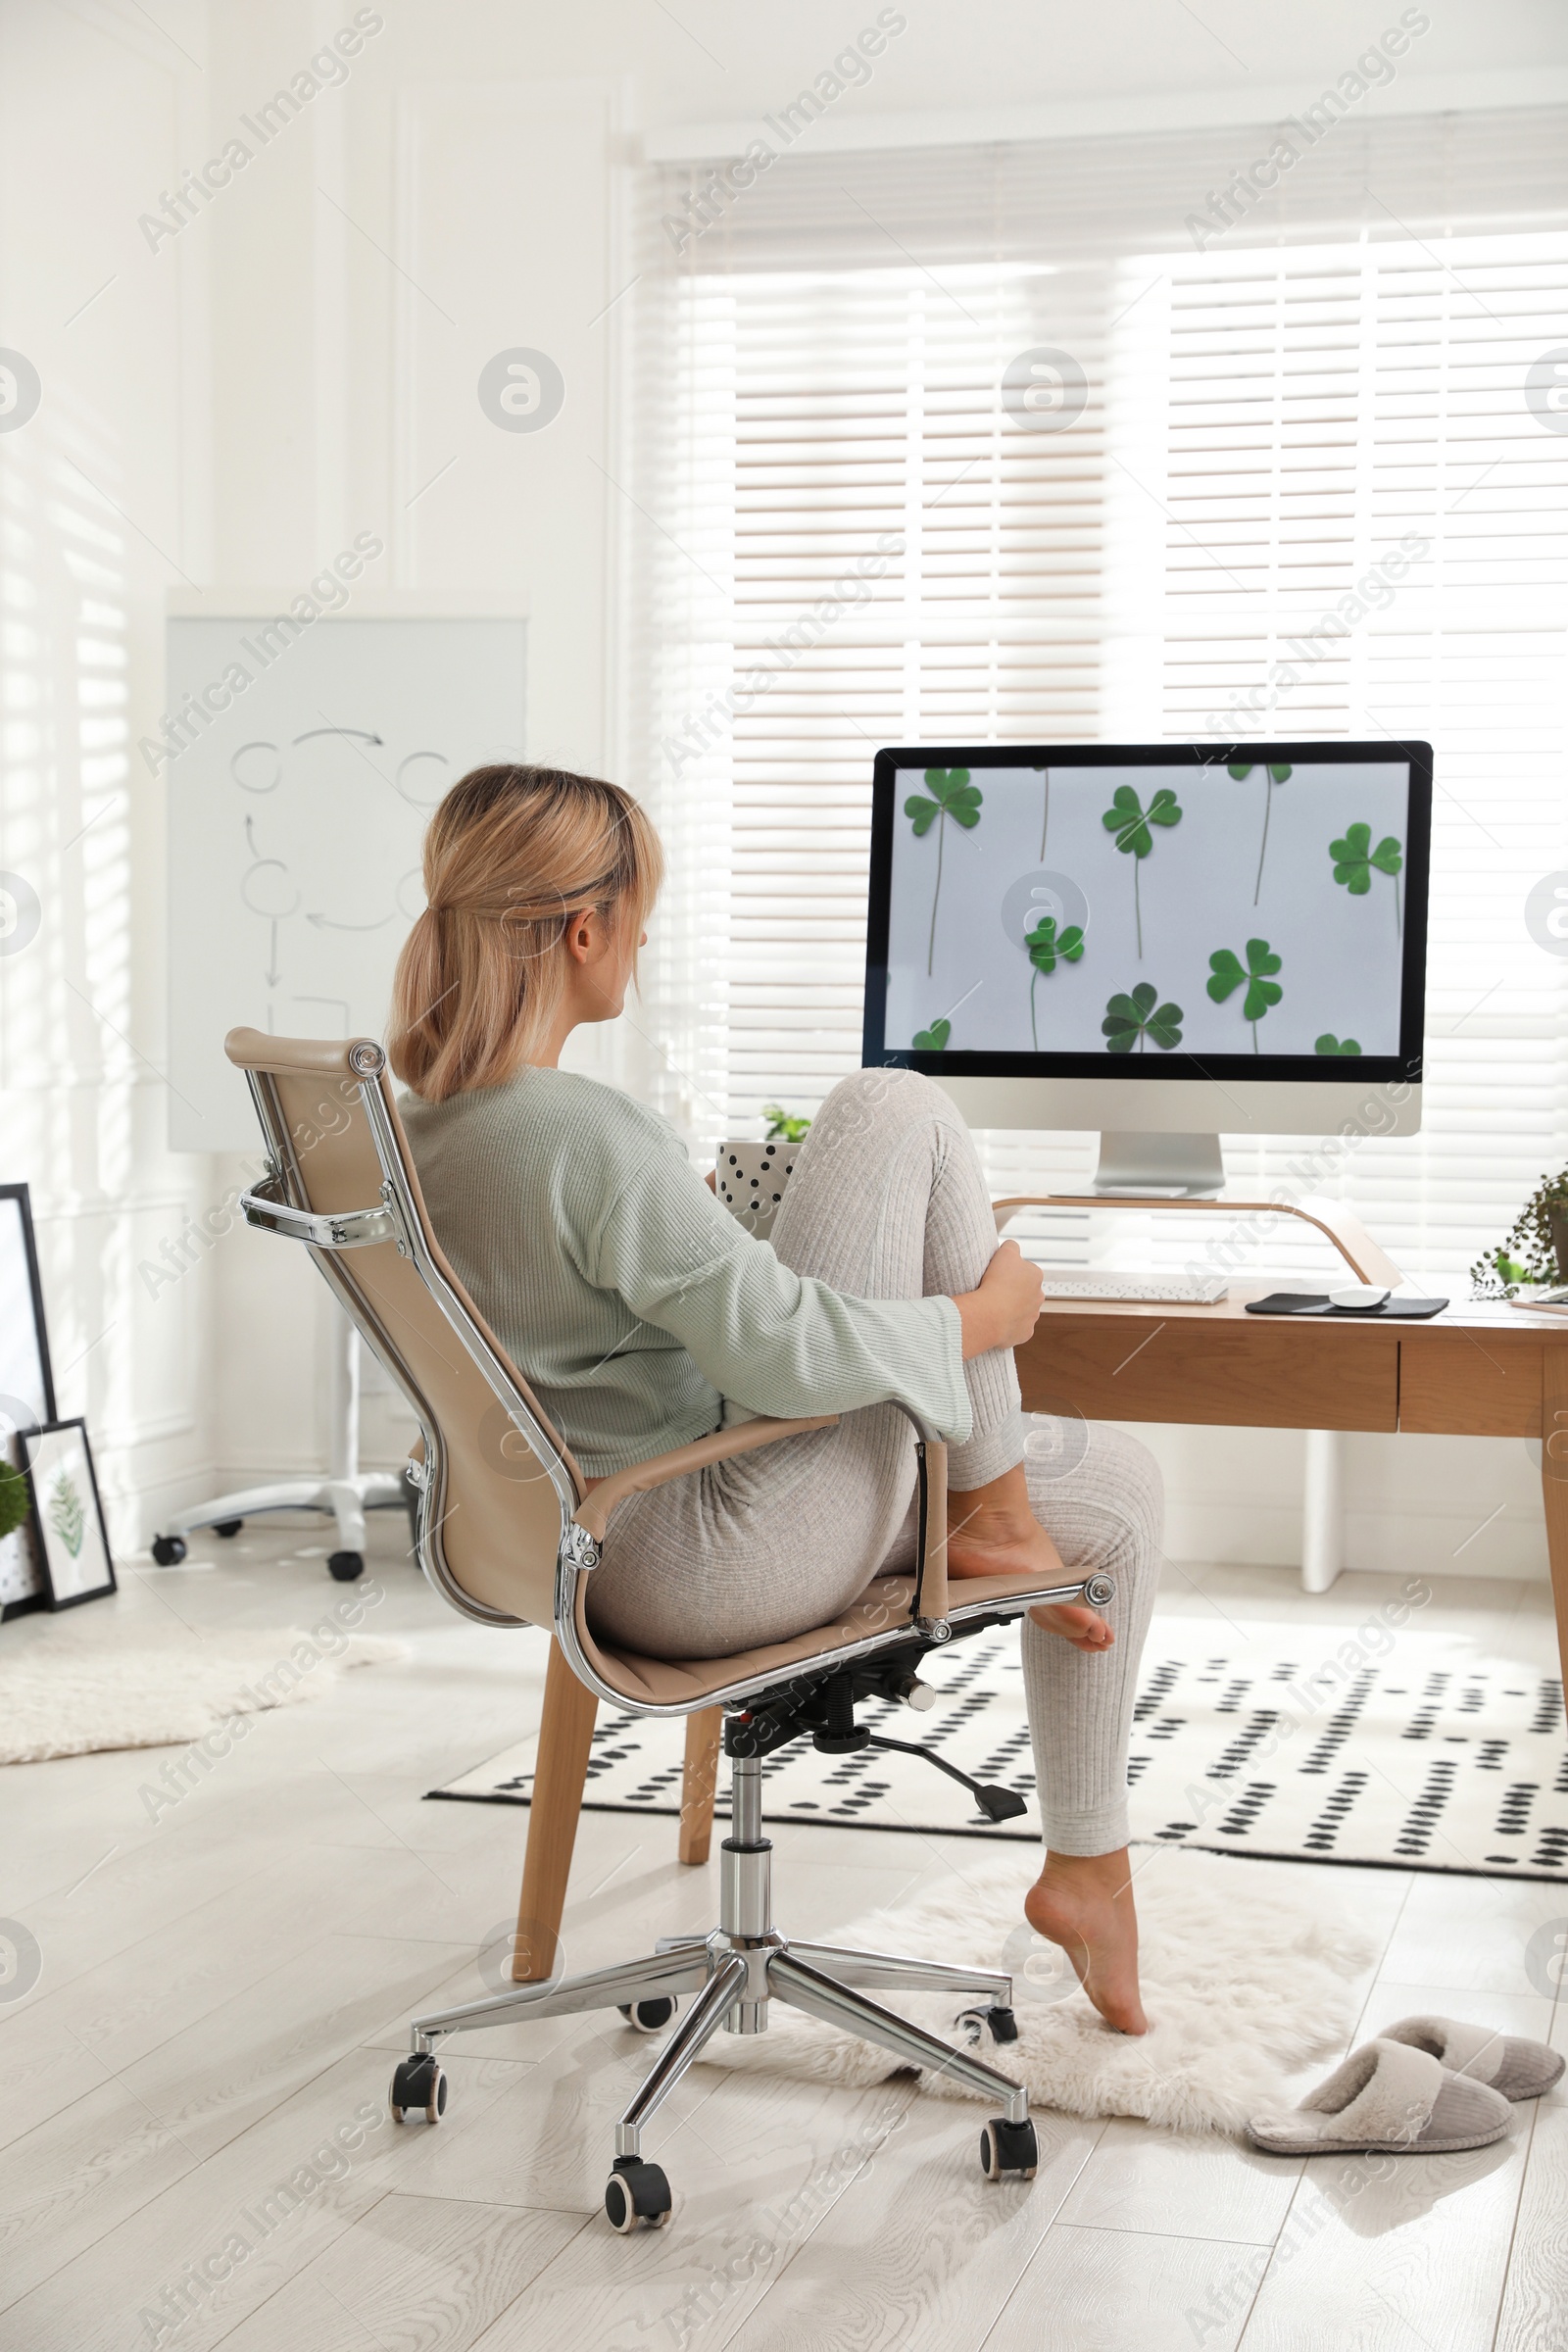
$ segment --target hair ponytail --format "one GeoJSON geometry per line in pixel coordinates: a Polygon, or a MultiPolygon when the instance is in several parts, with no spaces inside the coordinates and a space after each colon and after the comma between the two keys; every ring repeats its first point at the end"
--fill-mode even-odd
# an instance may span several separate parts
{"type": "Polygon", "coordinates": [[[593,907],[608,915],[622,907],[639,935],[662,877],[662,857],[657,834],[637,801],[612,783],[549,768],[498,764],[470,771],[444,796],[423,841],[423,878],[427,904],[403,945],[394,979],[388,1058],[396,1075],[427,1102],[504,1083],[527,1062],[560,1004],[564,978],[564,935],[571,918],[593,907]]]}

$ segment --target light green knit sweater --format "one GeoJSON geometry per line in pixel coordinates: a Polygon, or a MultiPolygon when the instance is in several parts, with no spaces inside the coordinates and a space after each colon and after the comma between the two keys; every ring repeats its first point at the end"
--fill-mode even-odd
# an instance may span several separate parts
{"type": "Polygon", "coordinates": [[[565,1071],[529,1068],[510,1083],[430,1104],[406,1092],[399,1104],[435,1231],[451,1262],[590,1476],[603,1475],[752,1414],[794,1416],[846,1411],[893,1398],[909,1405],[952,1442],[967,1439],[971,1424],[957,1310],[950,1298],[854,1299],[783,1267],[769,1243],[750,1237],[699,1178],[669,1124],[617,1090],[565,1071]]]}

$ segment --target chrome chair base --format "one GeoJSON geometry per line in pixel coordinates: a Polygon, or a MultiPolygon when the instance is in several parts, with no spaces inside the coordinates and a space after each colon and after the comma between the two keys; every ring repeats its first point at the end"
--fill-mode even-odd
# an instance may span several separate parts
{"type": "Polygon", "coordinates": [[[760,1836],[760,1760],[734,1756],[732,1831],[721,1851],[721,1921],[710,1935],[662,1938],[654,1953],[579,1976],[517,1989],[418,2017],[411,2029],[411,2057],[398,2069],[392,2097],[395,2114],[420,2107],[433,2122],[444,2105],[446,2088],[433,2055],[440,2040],[455,2032],[616,2007],[635,2022],[642,2007],[669,2005],[653,2023],[657,2031],[690,1998],[615,2129],[615,2164],[607,2192],[607,2211],[623,2232],[646,2221],[662,2227],[670,2210],[668,2186],[660,2168],[642,2161],[642,2133],[651,2119],[719,2029],[750,2035],[764,2032],[773,1999],[887,2049],[912,2068],[941,2073],[997,2101],[1001,2111],[982,2133],[982,2165],[993,2180],[1008,2172],[1032,2179],[1038,2154],[1026,2090],[969,2049],[958,2048],[884,2007],[867,1989],[946,1992],[984,2003],[997,2040],[1017,2037],[1011,2014],[1011,1978],[1003,1973],[783,1937],[771,1917],[770,1843],[760,1836]]]}

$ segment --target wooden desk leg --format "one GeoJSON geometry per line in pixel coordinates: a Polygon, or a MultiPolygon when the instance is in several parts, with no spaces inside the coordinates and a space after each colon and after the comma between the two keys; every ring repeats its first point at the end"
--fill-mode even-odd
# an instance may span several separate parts
{"type": "Polygon", "coordinates": [[[717,1706],[687,1716],[678,1857],[682,1864],[701,1865],[709,1859],[723,1711],[717,1706]]]}
{"type": "Polygon", "coordinates": [[[557,1962],[564,1906],[597,1710],[597,1697],[572,1673],[558,1642],[551,1641],[512,1971],[514,1983],[534,1983],[550,1978],[557,1962]]]}
{"type": "Polygon", "coordinates": [[[1543,1493],[1559,1650],[1559,1667],[1568,1683],[1568,1347],[1549,1345],[1543,1348],[1543,1493]]]}

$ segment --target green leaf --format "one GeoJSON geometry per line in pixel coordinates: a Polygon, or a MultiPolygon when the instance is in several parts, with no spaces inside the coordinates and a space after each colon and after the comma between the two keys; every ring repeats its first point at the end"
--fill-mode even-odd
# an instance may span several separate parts
{"type": "Polygon", "coordinates": [[[79,1492],[67,1471],[63,1467],[58,1473],[50,1492],[46,1508],[50,1523],[74,1559],[80,1554],[86,1531],[85,1511],[79,1492]]]}
{"type": "Polygon", "coordinates": [[[801,1142],[812,1124],[809,1118],[799,1114],[790,1114],[777,1103],[762,1105],[762,1114],[768,1123],[764,1140],[784,1140],[792,1143],[801,1142]]]}
{"type": "Polygon", "coordinates": [[[928,831],[940,812],[938,803],[918,795],[911,795],[905,803],[905,813],[912,819],[914,835],[919,839],[928,831]]]}
{"type": "Polygon", "coordinates": [[[1158,1004],[1156,988],[1144,981],[1130,993],[1111,996],[1101,1027],[1110,1053],[1132,1052],[1141,1036],[1147,1037],[1162,1050],[1171,1051],[1181,1040],[1182,1007],[1172,1003],[1158,1004]]]}
{"type": "Polygon", "coordinates": [[[951,1020],[945,1017],[934,1022],[930,1028],[916,1032],[912,1041],[914,1051],[938,1053],[946,1049],[952,1033],[951,1020]]]}
{"type": "Polygon", "coordinates": [[[1058,960],[1076,962],[1082,958],[1084,952],[1084,933],[1078,925],[1067,925],[1057,937],[1054,917],[1044,917],[1023,941],[1031,962],[1037,971],[1048,975],[1054,971],[1058,960]]]}
{"type": "Polygon", "coordinates": [[[1268,772],[1272,780],[1276,783],[1282,783],[1291,777],[1293,770],[1291,763],[1269,763],[1268,772]]]}
{"type": "Polygon", "coordinates": [[[925,783],[936,804],[966,829],[972,829],[977,822],[982,800],[981,791],[970,782],[970,771],[965,768],[945,769],[929,767],[925,772],[925,783]]]}
{"type": "Polygon", "coordinates": [[[1342,1042],[1332,1033],[1324,1033],[1315,1040],[1315,1053],[1320,1055],[1360,1055],[1361,1049],[1357,1041],[1348,1037],[1342,1042]]]}
{"type": "Polygon", "coordinates": [[[1374,869],[1394,878],[1402,868],[1401,844],[1396,836],[1385,836],[1374,849],[1371,842],[1371,827],[1364,823],[1355,823],[1348,827],[1344,838],[1331,842],[1328,852],[1334,861],[1333,876],[1335,881],[1345,886],[1350,895],[1366,896],[1371,888],[1371,876],[1374,869]]]}
{"type": "Polygon", "coordinates": [[[1246,966],[1229,948],[1214,953],[1209,956],[1211,976],[1206,985],[1209,996],[1215,1003],[1225,1002],[1244,981],[1249,983],[1243,1008],[1245,1017],[1253,1023],[1282,999],[1283,989],[1268,976],[1282,969],[1282,958],[1271,951],[1267,940],[1256,938],[1248,941],[1246,966]]]}
{"type": "Polygon", "coordinates": [[[1253,762],[1230,762],[1228,766],[1228,773],[1234,780],[1243,780],[1251,774],[1253,762]]]}
{"type": "Polygon", "coordinates": [[[1102,825],[1114,834],[1118,851],[1141,859],[1149,856],[1152,846],[1150,823],[1169,828],[1181,820],[1182,810],[1171,788],[1162,788],[1155,793],[1146,812],[1134,788],[1124,784],[1114,789],[1111,808],[1102,813],[1102,825]]]}
{"type": "Polygon", "coordinates": [[[1102,825],[1116,836],[1116,846],[1119,852],[1142,858],[1150,854],[1152,845],[1139,798],[1131,786],[1121,785],[1114,790],[1111,808],[1102,813],[1102,825]]]}

